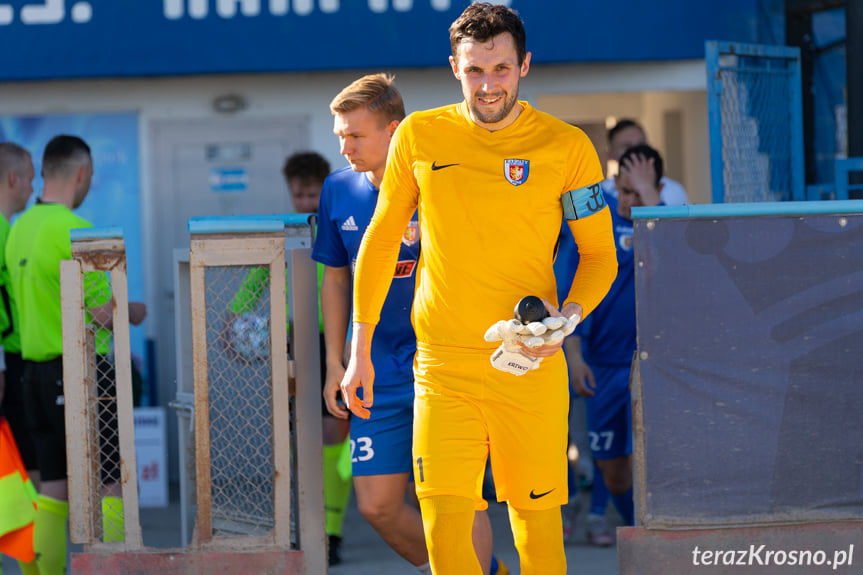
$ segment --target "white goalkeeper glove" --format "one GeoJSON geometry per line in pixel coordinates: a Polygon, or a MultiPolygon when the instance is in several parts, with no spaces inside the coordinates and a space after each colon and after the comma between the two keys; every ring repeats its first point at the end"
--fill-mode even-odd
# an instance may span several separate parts
{"type": "Polygon", "coordinates": [[[580,316],[576,314],[569,318],[561,317],[546,317],[542,321],[525,324],[515,319],[498,321],[487,330],[484,339],[489,342],[504,341],[491,356],[491,363],[497,369],[516,375],[522,375],[532,369],[538,368],[542,358],[527,356],[519,345],[521,343],[530,348],[536,348],[546,345],[559,345],[575,328],[580,320],[580,316]]]}

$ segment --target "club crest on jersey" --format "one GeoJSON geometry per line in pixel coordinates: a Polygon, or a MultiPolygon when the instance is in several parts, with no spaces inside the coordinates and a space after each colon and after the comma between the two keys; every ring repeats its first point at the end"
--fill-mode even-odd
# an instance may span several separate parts
{"type": "Polygon", "coordinates": [[[504,173],[506,178],[512,185],[517,186],[522,184],[527,180],[529,173],[529,160],[513,159],[504,159],[504,173]]]}
{"type": "Polygon", "coordinates": [[[407,246],[413,246],[418,242],[419,238],[419,230],[417,221],[411,221],[403,234],[402,243],[407,246]]]}

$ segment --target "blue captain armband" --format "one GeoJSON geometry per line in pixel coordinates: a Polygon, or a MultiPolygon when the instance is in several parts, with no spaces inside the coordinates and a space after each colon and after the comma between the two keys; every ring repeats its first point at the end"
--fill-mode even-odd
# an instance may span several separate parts
{"type": "Polygon", "coordinates": [[[606,204],[605,199],[600,184],[596,184],[567,192],[561,195],[561,200],[563,207],[564,215],[567,220],[575,220],[582,219],[600,211],[606,204]]]}

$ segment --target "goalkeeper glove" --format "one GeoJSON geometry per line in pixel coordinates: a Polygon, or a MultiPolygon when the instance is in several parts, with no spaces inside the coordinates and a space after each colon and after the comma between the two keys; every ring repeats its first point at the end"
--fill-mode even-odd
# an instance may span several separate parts
{"type": "Polygon", "coordinates": [[[567,335],[573,331],[580,320],[580,316],[574,314],[571,318],[559,317],[547,317],[540,321],[530,322],[525,324],[515,319],[498,321],[487,330],[484,339],[490,342],[504,340],[491,357],[491,363],[497,369],[516,375],[522,375],[533,369],[538,368],[542,358],[526,355],[518,343],[522,343],[529,348],[535,348],[547,345],[559,345],[567,335]]]}

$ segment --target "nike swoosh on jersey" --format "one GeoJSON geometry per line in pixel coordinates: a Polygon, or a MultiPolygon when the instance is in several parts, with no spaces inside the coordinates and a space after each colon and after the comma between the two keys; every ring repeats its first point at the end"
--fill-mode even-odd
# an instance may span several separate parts
{"type": "Polygon", "coordinates": [[[431,166],[432,171],[435,171],[446,168],[459,165],[458,163],[446,164],[442,165],[438,165],[433,161],[432,165],[431,166]]]}
{"type": "Polygon", "coordinates": [[[542,493],[536,494],[533,489],[528,496],[532,499],[538,499],[543,497],[555,490],[554,488],[550,490],[542,493]]]}

